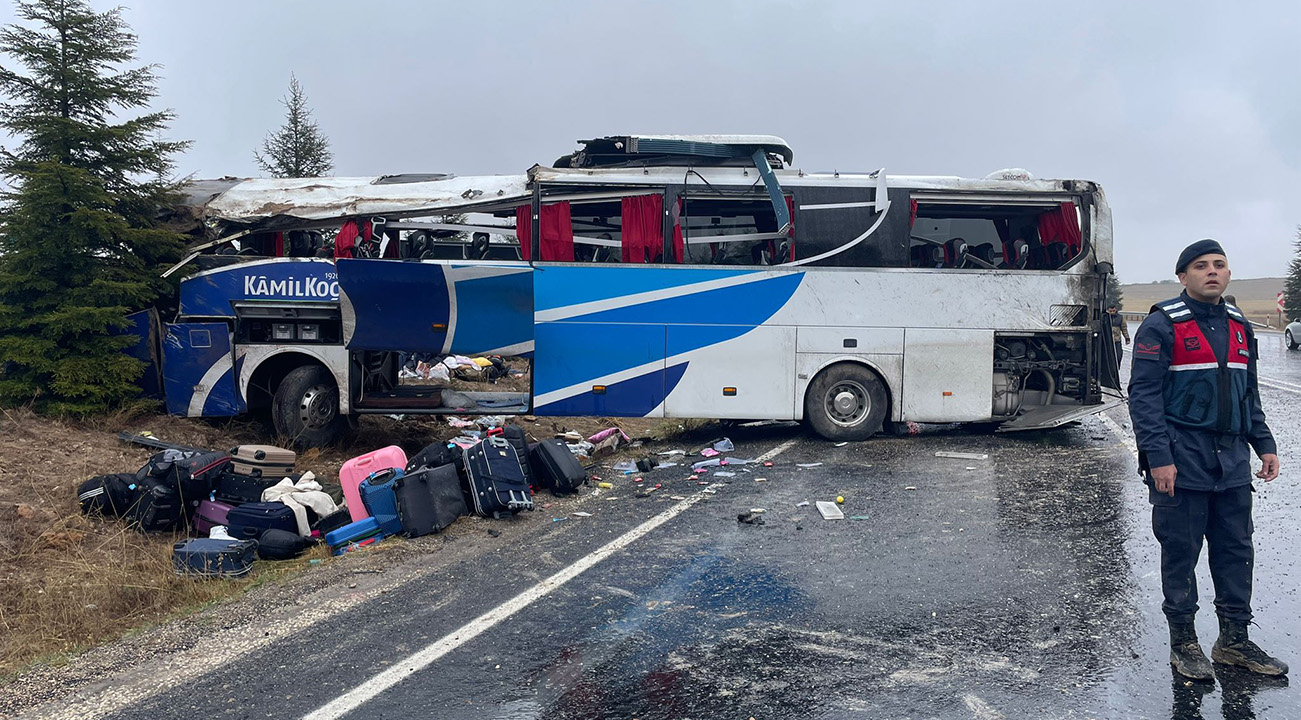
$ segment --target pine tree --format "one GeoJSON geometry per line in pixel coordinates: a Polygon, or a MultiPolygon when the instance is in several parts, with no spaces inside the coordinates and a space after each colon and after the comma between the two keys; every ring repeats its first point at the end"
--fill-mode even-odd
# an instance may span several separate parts
{"type": "Polygon", "coordinates": [[[1301,317],[1301,226],[1297,227],[1297,239],[1294,243],[1296,254],[1290,263],[1284,287],[1285,324],[1301,317]]]}
{"type": "Polygon", "coordinates": [[[265,138],[261,152],[254,151],[255,159],[264,172],[278,178],[305,177],[318,177],[329,173],[332,169],[332,154],[329,148],[329,142],[311,116],[311,111],[307,106],[305,94],[296,78],[291,74],[288,97],[281,100],[287,110],[285,124],[265,138]]]}
{"type": "Polygon", "coordinates": [[[37,0],[17,3],[17,14],[24,22],[0,30],[0,49],[10,60],[0,67],[0,90],[8,101],[0,105],[0,125],[21,142],[0,155],[0,170],[9,184],[0,209],[0,404],[32,403],[38,410],[82,415],[101,411],[135,397],[142,364],[120,352],[134,340],[114,334],[126,325],[125,314],[148,305],[170,286],[158,276],[162,268],[179,258],[184,238],[156,226],[159,209],[173,197],[172,156],[189,144],[158,139],[174,115],[166,109],[123,119],[130,111],[146,107],[156,93],[155,66],[122,68],[135,61],[136,39],[116,9],[97,14],[82,0],[37,0]]]}
{"type": "Polygon", "coordinates": [[[1118,278],[1115,274],[1107,275],[1105,293],[1105,301],[1104,306],[1115,305],[1118,309],[1123,308],[1123,291],[1118,278]]]}

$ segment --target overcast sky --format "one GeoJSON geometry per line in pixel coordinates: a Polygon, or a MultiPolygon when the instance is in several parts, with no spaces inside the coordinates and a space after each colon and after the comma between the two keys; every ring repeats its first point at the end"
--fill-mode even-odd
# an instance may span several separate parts
{"type": "MultiPolygon", "coordinates": [[[[171,136],[195,141],[178,168],[197,177],[258,175],[251,152],[283,119],[282,99],[291,73],[296,74],[332,147],[338,176],[437,171],[463,174],[516,173],[568,153],[579,138],[626,133],[756,133],[781,135],[793,146],[796,167],[978,177],[999,168],[1023,166],[1040,177],[1091,179],[1104,185],[1113,210],[1118,274],[1126,283],[1169,278],[1179,249],[1201,237],[1220,239],[1238,278],[1284,275],[1301,209],[1301,3],[1275,2],[1244,11],[1230,3],[1089,3],[1049,8],[1047,3],[703,2],[449,2],[237,0],[126,0],[125,18],[140,37],[139,60],[162,65],[159,103],[178,113],[171,136]]],[[[4,7],[0,22],[13,21],[12,7],[4,7]]]]}

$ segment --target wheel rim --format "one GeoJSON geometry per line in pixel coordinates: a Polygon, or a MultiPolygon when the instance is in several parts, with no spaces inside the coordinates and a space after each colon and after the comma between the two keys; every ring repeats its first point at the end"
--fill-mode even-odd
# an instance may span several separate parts
{"type": "Polygon", "coordinates": [[[337,391],[332,387],[322,384],[313,387],[304,392],[300,400],[299,417],[304,426],[309,429],[318,429],[326,427],[336,418],[338,413],[337,398],[337,391]]]}
{"type": "Polygon", "coordinates": [[[850,427],[860,424],[867,416],[871,409],[871,398],[865,386],[854,380],[841,380],[827,390],[824,396],[824,407],[827,417],[835,424],[842,427],[850,427]]]}

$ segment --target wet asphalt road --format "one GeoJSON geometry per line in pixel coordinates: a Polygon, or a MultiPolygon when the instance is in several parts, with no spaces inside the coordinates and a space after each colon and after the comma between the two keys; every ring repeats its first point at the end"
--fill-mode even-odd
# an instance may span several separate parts
{"type": "MultiPolygon", "coordinates": [[[[362,705],[346,718],[978,718],[1301,718],[1301,689],[1225,670],[1214,686],[1191,686],[1171,675],[1159,602],[1158,554],[1133,456],[1106,424],[1093,417],[1079,426],[1052,432],[995,436],[963,428],[930,430],[915,438],[884,438],[837,447],[784,428],[736,429],[737,457],[752,457],[793,440],[772,466],[713,480],[727,484],[629,546],[362,705]],[[833,499],[844,495],[846,520],[826,521],[797,502],[833,499]],[[736,513],[762,507],[764,525],[738,524],[736,513]],[[986,461],[936,458],[939,450],[988,454],[986,461]]],[[[644,475],[664,488],[638,499],[628,478],[577,507],[593,516],[540,523],[510,546],[450,565],[371,604],[348,611],[184,687],[170,688],[117,717],[155,719],[301,717],[635,527],[702,489],[678,467],[644,475]]],[[[1261,335],[1264,406],[1280,443],[1283,476],[1256,494],[1257,562],[1255,639],[1301,668],[1301,599],[1297,592],[1301,479],[1301,352],[1285,351],[1280,336],[1261,335]]],[[[1206,649],[1214,639],[1213,593],[1204,558],[1199,572],[1203,602],[1199,628],[1206,649]]],[[[1111,416],[1128,428],[1124,411],[1111,416]]]]}

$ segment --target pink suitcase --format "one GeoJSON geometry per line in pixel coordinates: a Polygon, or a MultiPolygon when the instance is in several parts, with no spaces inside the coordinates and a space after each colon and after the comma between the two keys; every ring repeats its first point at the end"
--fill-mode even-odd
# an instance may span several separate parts
{"type": "Polygon", "coordinates": [[[228,512],[235,507],[229,503],[213,500],[202,500],[193,516],[193,523],[195,530],[205,536],[210,532],[213,527],[220,525],[226,525],[228,512]]]}
{"type": "Polygon", "coordinates": [[[371,474],[377,471],[392,468],[404,469],[407,463],[407,459],[403,450],[397,446],[388,446],[349,460],[341,467],[339,475],[344,497],[352,519],[355,522],[369,517],[360,495],[359,484],[371,474]]]}

